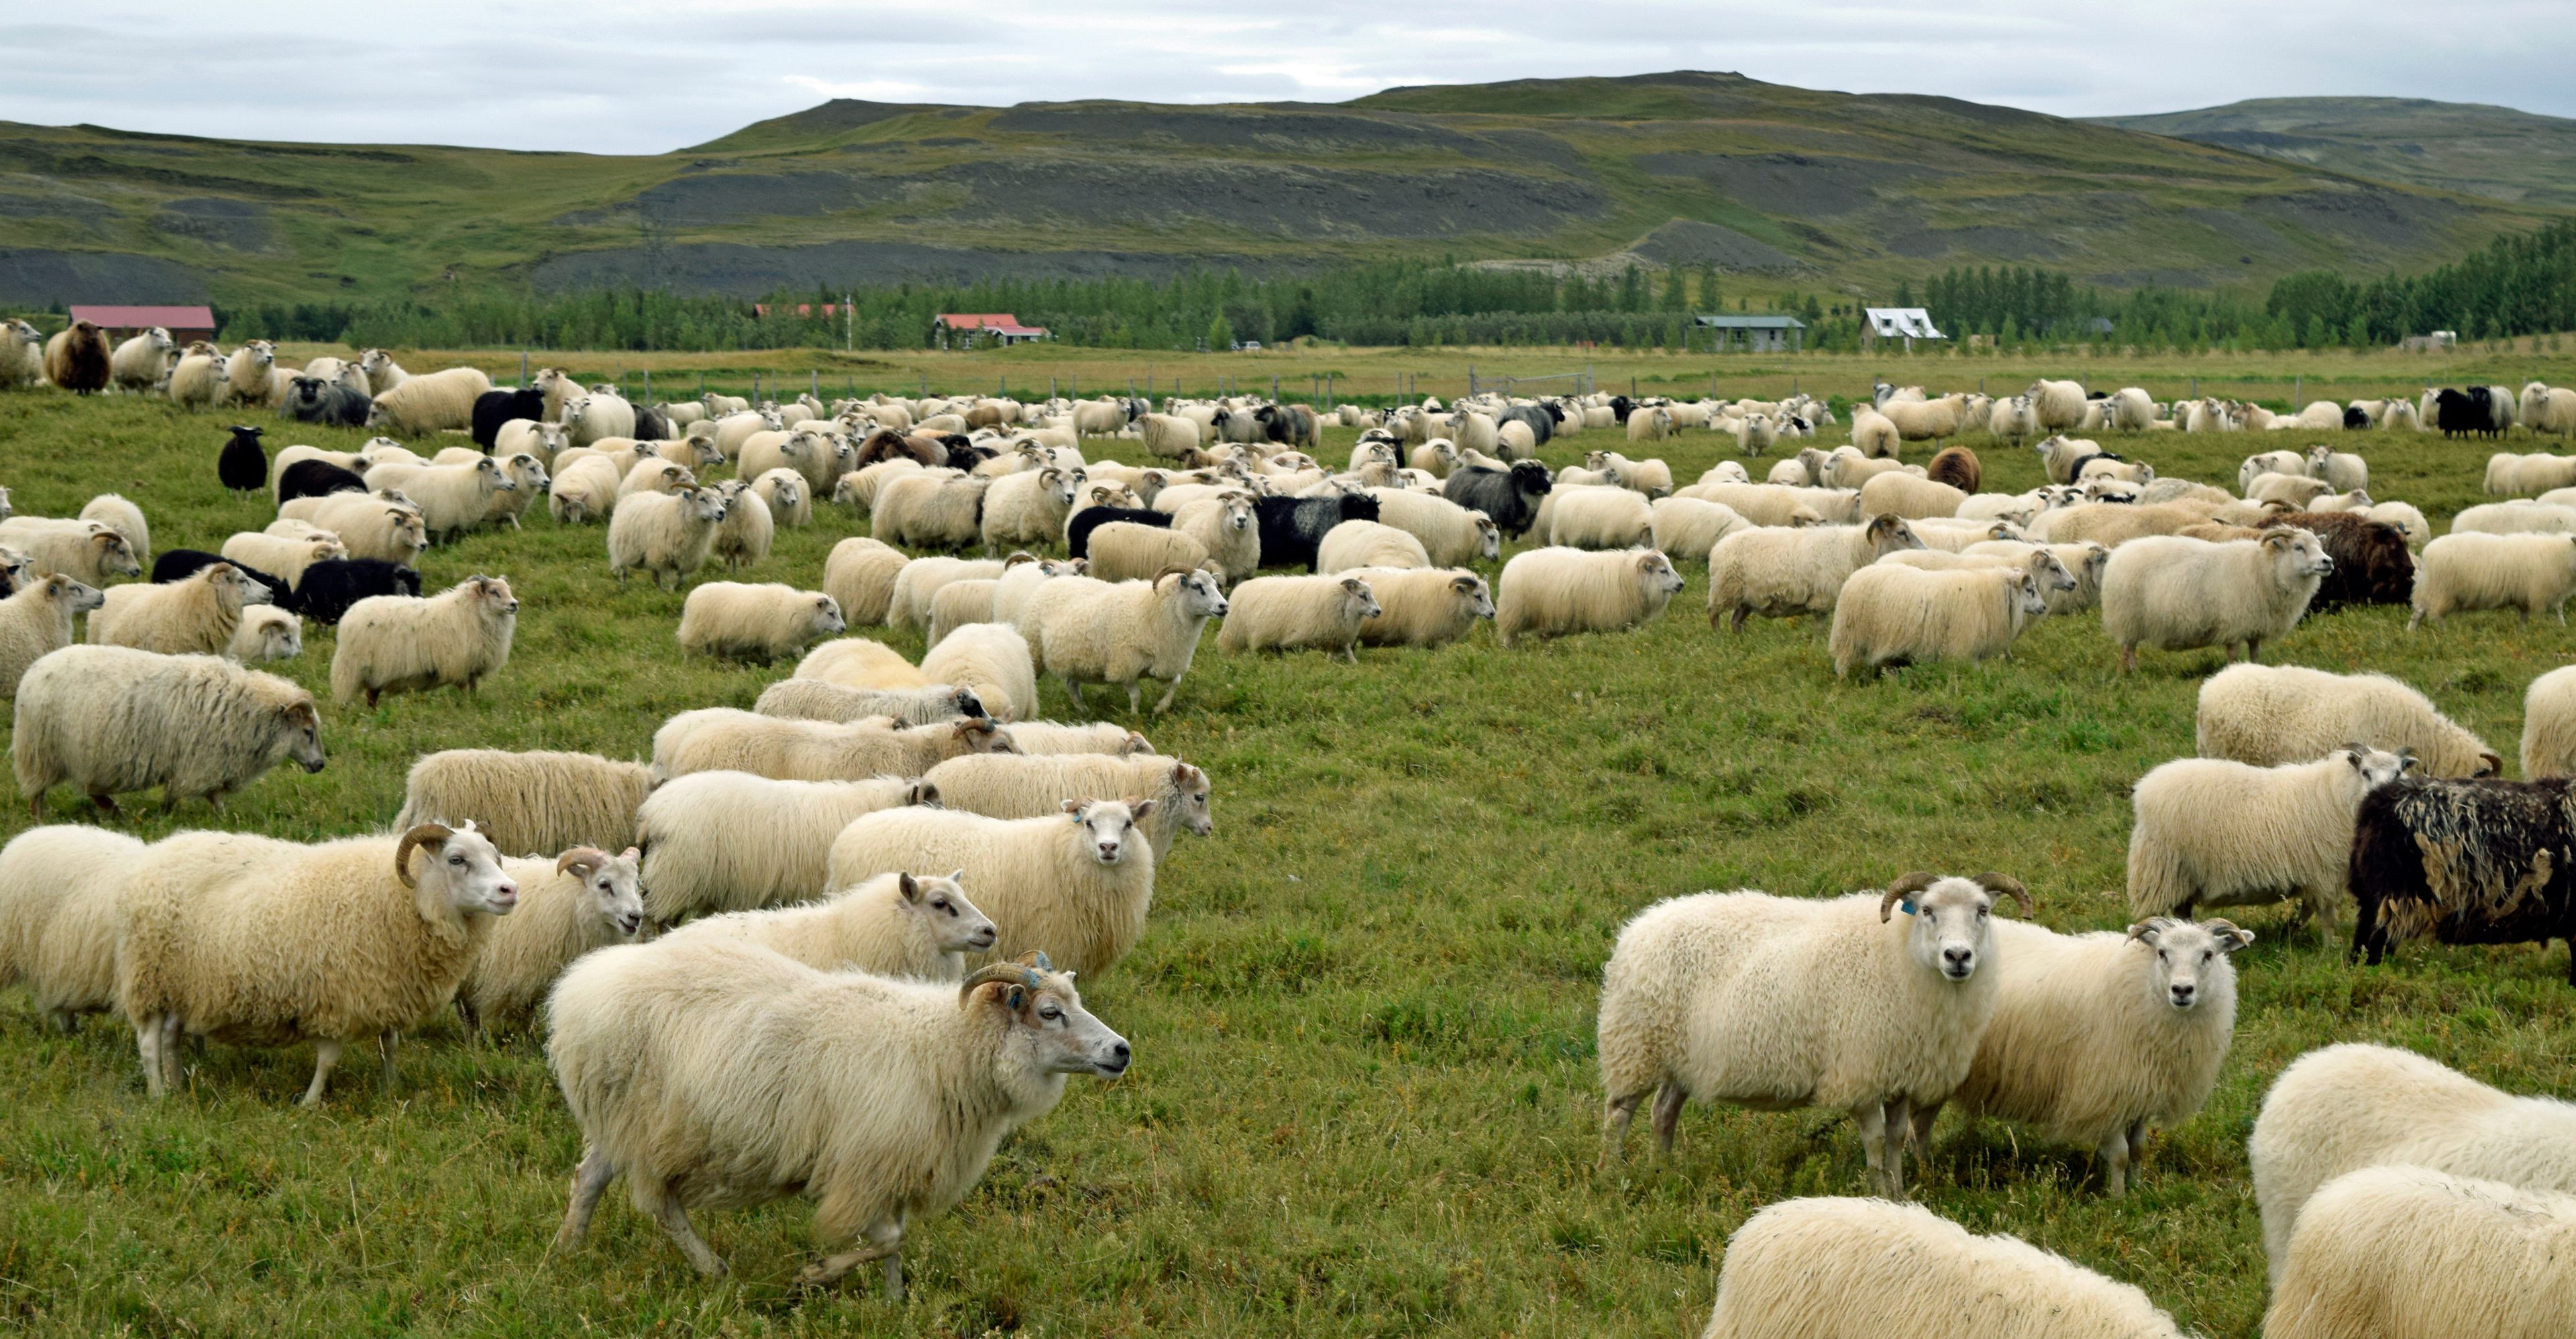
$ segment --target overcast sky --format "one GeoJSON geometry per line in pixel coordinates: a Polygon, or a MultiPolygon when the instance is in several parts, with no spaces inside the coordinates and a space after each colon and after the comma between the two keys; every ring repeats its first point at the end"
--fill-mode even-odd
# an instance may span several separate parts
{"type": "Polygon", "coordinates": [[[1708,69],[1812,88],[1942,94],[2068,116],[2176,110],[2265,96],[2367,93],[2495,103],[2576,117],[2564,45],[2510,36],[2564,30],[2565,1],[2471,0],[2434,10],[2382,0],[2307,3],[2069,0],[1817,0],[1765,7],[1673,2],[1564,4],[1549,0],[1148,4],[1133,0],[811,3],[788,0],[555,0],[544,4],[283,2],[86,5],[0,0],[0,49],[13,57],[0,88],[0,119],[271,140],[456,144],[616,153],[668,151],[834,97],[983,104],[1102,98],[1161,101],[1342,100],[1397,85],[1708,69]]]}

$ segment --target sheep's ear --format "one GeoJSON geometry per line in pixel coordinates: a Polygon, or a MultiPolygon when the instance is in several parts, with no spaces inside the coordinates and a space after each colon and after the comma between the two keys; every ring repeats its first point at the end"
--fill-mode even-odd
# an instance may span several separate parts
{"type": "Polygon", "coordinates": [[[318,725],[318,714],[315,706],[310,700],[299,700],[290,703],[280,710],[282,718],[292,725],[318,725]]]}
{"type": "Polygon", "coordinates": [[[1345,591],[1356,594],[1362,590],[1363,584],[1358,578],[1345,578],[1340,584],[1345,591]]]}
{"type": "Polygon", "coordinates": [[[898,877],[898,888],[904,902],[917,904],[921,899],[921,886],[910,872],[899,872],[898,877]]]}
{"type": "Polygon", "coordinates": [[[1161,803],[1155,799],[1132,799],[1127,802],[1133,820],[1143,820],[1161,803]]]}
{"type": "Polygon", "coordinates": [[[1061,802],[1061,811],[1078,819],[1085,805],[1085,800],[1067,798],[1061,802]]]}
{"type": "Polygon", "coordinates": [[[2224,919],[2214,919],[2203,923],[2203,928],[2211,933],[2222,953],[2232,954],[2250,945],[2257,938],[2252,931],[2241,928],[2224,919]]]}

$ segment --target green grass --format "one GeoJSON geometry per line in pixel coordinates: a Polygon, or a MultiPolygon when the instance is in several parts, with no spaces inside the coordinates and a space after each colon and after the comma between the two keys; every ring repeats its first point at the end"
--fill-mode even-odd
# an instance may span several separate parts
{"type": "MultiPolygon", "coordinates": [[[[893,1306],[870,1284],[802,1297],[787,1282],[815,1248],[802,1203],[700,1218],[735,1275],[707,1283],[614,1193],[584,1254],[545,1261],[578,1141],[531,1040],[477,1048],[442,1018],[406,1046],[398,1094],[380,1099],[367,1058],[352,1057],[323,1111],[294,1110],[311,1052],[213,1048],[174,1099],[145,1102],[128,1032],[102,1018],[68,1040],[42,1031],[22,990],[0,991],[0,1324],[37,1333],[1376,1334],[1671,1335],[1697,1332],[1727,1234],[1758,1206],[1792,1195],[1860,1193],[1858,1142],[1840,1115],[1690,1109],[1668,1166],[1635,1139],[1626,1165],[1599,1176],[1592,1021],[1598,972],[1620,923],[1652,900],[1718,886],[1829,896],[1918,868],[2013,872],[2061,930],[2120,926],[2128,784],[2190,748],[2193,693],[2216,653],[2153,654],[2124,679],[2093,615],[2041,623],[2006,662],[1836,683],[1817,621],[1759,621],[1741,638],[1707,629],[1704,574],[1685,563],[1692,587],[1644,631],[1497,650],[1487,632],[1439,652],[1239,658],[1205,646],[1172,714],[1137,724],[1216,779],[1217,836],[1175,849],[1139,951],[1085,986],[1088,1003],[1137,1045],[1137,1068],[1114,1085],[1079,1080],[1058,1110],[1011,1141],[964,1204],[909,1236],[911,1300],[893,1306]]],[[[1919,1198],[1977,1230],[2012,1232],[2139,1286],[2212,1337],[2258,1329],[2264,1265],[2242,1147],[2264,1084],[2302,1050],[2344,1039],[2405,1044],[2508,1088],[2575,1095],[2576,1007],[2561,948],[2405,949],[2376,971],[2346,967],[2340,947],[2254,908],[2237,1045],[2208,1111],[2158,1140],[2136,1191],[2114,1203],[2088,1187],[2088,1157],[2001,1124],[1944,1121],[1919,1198]]],[[[302,839],[385,824],[416,753],[449,746],[571,747],[639,757],[667,714],[751,699],[780,669],[722,667],[675,653],[676,596],[607,577],[601,532],[535,522],[430,553],[428,584],[501,571],[525,601],[514,662],[479,694],[393,697],[377,712],[325,707],[328,771],[272,773],[237,797],[221,824],[302,839]]],[[[210,547],[269,514],[216,488],[220,423],[142,401],[0,395],[0,473],[22,514],[64,514],[111,487],[148,509],[158,546],[210,547]]],[[[2401,675],[2510,757],[2525,683],[2567,659],[2567,630],[2485,614],[2412,635],[2395,609],[2316,617],[2279,645],[2274,660],[2401,675]]],[[[2372,458],[2375,492],[2414,501],[2438,520],[2474,501],[2486,447],[2376,434],[2340,439],[2372,458]]],[[[2230,481],[2244,452],[2304,438],[2157,436],[2123,445],[2167,473],[2230,481]]],[[[862,527],[828,510],[753,575],[813,585],[831,542],[862,527]]],[[[1993,488],[2034,483],[2029,456],[1980,442],[1993,488]]],[[[1685,479],[1732,450],[1693,433],[1665,453],[1685,479]]],[[[290,674],[320,686],[332,640],[318,631],[290,674]]],[[[196,808],[135,821],[144,836],[211,821],[196,808]]],[[[271,440],[346,445],[356,435],[283,428],[271,440]]],[[[13,794],[0,795],[0,837],[27,825],[13,794]]],[[[1607,436],[1560,441],[1553,464],[1607,436]]],[[[58,796],[54,821],[92,817],[58,796]]]]}

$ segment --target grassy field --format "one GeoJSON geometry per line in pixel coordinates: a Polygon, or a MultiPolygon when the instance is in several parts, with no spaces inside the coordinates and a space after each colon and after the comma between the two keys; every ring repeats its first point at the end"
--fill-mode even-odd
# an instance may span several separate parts
{"type": "MultiPolygon", "coordinates": [[[[2192,696],[2217,653],[2150,654],[2125,678],[2093,615],[2043,622],[2006,662],[1836,683],[1817,621],[1760,621],[1739,638],[1708,630],[1703,571],[1686,561],[1691,589],[1644,631],[1497,650],[1488,632],[1438,652],[1240,658],[1205,646],[1172,714],[1136,724],[1216,779],[1217,835],[1175,849],[1140,950],[1086,986],[1087,1003],[1137,1046],[1137,1067],[1114,1085],[1078,1080],[1059,1110],[1009,1143],[967,1201],[909,1236],[910,1300],[897,1307],[871,1285],[806,1297],[787,1283],[814,1247],[801,1203],[699,1220],[735,1274],[707,1283],[614,1193],[585,1254],[545,1260],[579,1142],[532,1039],[476,1047],[442,1018],[406,1047],[398,1094],[380,1099],[367,1058],[353,1054],[323,1111],[294,1110],[311,1054],[213,1048],[172,1101],[144,1101],[129,1033],[102,1019],[68,1040],[42,1030],[22,990],[0,991],[0,1325],[33,1333],[1623,1335],[1696,1334],[1728,1232],[1783,1196],[1861,1193],[1858,1141],[1841,1115],[1691,1109],[1671,1164],[1643,1151],[1599,1174],[1593,1020],[1598,974],[1619,925],[1655,899],[1717,887],[1817,897],[1877,885],[1907,869],[2002,870],[2026,880],[2053,928],[2119,927],[2130,782],[2192,746],[2192,696]]],[[[2505,1087],[2576,1096],[2576,1005],[2561,948],[2404,949],[2375,971],[2346,967],[2340,946],[2253,908],[2236,1047],[2208,1111],[2157,1140],[2137,1189],[2113,1202],[2091,1189],[2089,1157],[1998,1123],[1943,1122],[1918,1197],[1978,1231],[2010,1231],[2134,1284],[2211,1337],[2253,1335],[2266,1298],[2244,1140],[2263,1087],[2295,1055],[2334,1040],[2404,1044],[2505,1087]]],[[[276,771],[236,798],[222,825],[307,840],[387,823],[414,755],[447,746],[569,747],[640,757],[664,716],[701,705],[745,705],[782,673],[680,658],[671,640],[681,597],[608,577],[600,529],[559,530],[539,517],[523,533],[486,533],[427,555],[428,585],[503,572],[524,601],[514,662],[474,699],[447,693],[325,710],[326,772],[276,771]]],[[[141,401],[0,395],[0,472],[21,514],[64,514],[111,488],[148,509],[157,547],[210,547],[269,516],[215,483],[222,422],[141,401]]],[[[2566,628],[2483,614],[2410,635],[2398,609],[2318,616],[2277,646],[2275,661],[2399,674],[2511,757],[2527,681],[2569,659],[2566,628]]],[[[2476,500],[2485,446],[2356,433],[2378,496],[2412,500],[2439,521],[2476,500]]],[[[2167,473],[2231,482],[2243,453],[2305,438],[2157,435],[2122,446],[2167,473]]],[[[865,524],[827,511],[754,575],[812,586],[829,545],[865,524]]],[[[2036,483],[2030,455],[1975,441],[1996,489],[2036,483]]],[[[1686,479],[1733,449],[1697,433],[1665,452],[1686,479]]],[[[317,630],[291,675],[321,686],[333,640],[317,630]]],[[[135,820],[146,837],[210,821],[195,809],[135,820]]],[[[358,435],[288,428],[270,439],[352,446],[358,435]]],[[[2546,357],[2493,369],[2498,381],[2555,373],[2546,357]]],[[[0,795],[0,837],[28,823],[14,795],[0,795]]],[[[1557,442],[1550,463],[1572,462],[1599,434],[1557,442]]],[[[54,821],[89,821],[87,807],[57,796],[54,821]]]]}

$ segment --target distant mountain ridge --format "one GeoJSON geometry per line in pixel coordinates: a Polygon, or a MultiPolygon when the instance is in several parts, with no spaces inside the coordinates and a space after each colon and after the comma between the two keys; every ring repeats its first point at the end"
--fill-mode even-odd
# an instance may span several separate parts
{"type": "Polygon", "coordinates": [[[2559,209],[2576,208],[2576,121],[2498,106],[2383,97],[2263,98],[2183,112],[2091,118],[2094,123],[2197,141],[2365,177],[2559,209]]]}
{"type": "MultiPolygon", "coordinates": [[[[2360,177],[2350,168],[2137,131],[1948,98],[1803,90],[1720,73],[1675,73],[1397,89],[1337,104],[1032,103],[1003,108],[833,101],[664,155],[606,156],[432,147],[279,144],[0,123],[0,304],[122,300],[350,300],[627,285],[734,294],[992,276],[1160,275],[1211,264],[1279,272],[1401,256],[1522,264],[1709,263],[1763,285],[1875,295],[1947,265],[2044,264],[2098,285],[2240,285],[2319,265],[2359,272],[2425,267],[2556,214],[2539,182],[2519,201],[2360,177]]],[[[2206,133],[2333,136],[2251,122],[2206,133]]]]}

